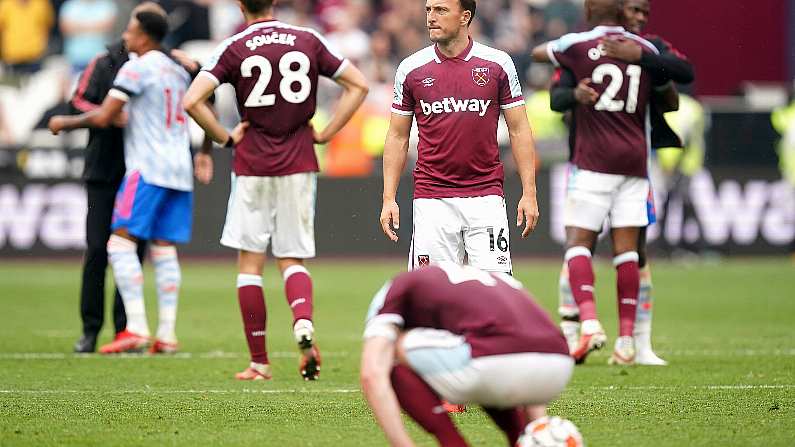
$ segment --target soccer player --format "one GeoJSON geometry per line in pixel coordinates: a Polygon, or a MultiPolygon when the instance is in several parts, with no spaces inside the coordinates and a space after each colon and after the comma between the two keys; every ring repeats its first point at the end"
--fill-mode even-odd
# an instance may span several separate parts
{"type": "Polygon", "coordinates": [[[266,347],[266,311],[261,276],[269,243],[284,280],[285,293],[293,315],[293,332],[301,353],[299,372],[307,380],[318,379],[321,360],[315,341],[313,318],[313,284],[303,260],[315,257],[314,232],[314,210],[317,163],[313,143],[326,143],[343,127],[366,97],[369,86],[360,71],[332,49],[321,35],[311,29],[289,25],[273,19],[273,0],[240,0],[240,6],[248,24],[247,29],[223,42],[187,92],[184,102],[187,111],[214,141],[234,149],[234,177],[221,244],[239,250],[238,298],[251,359],[250,366],[235,376],[240,380],[264,380],[272,377],[266,347]],[[224,82],[234,86],[241,115],[241,138],[227,133],[204,101],[224,82]],[[323,131],[314,130],[309,122],[315,112],[318,79],[320,75],[334,79],[343,89],[334,114],[323,131]]]}
{"type": "Polygon", "coordinates": [[[139,239],[153,241],[150,251],[155,270],[159,309],[159,324],[156,337],[151,346],[151,352],[175,352],[178,346],[175,331],[178,298],[181,276],[175,244],[189,242],[192,223],[192,167],[187,122],[180,100],[190,82],[189,74],[162,51],[161,43],[168,31],[167,19],[159,13],[142,11],[132,17],[123,36],[128,51],[139,55],[124,64],[117,75],[112,88],[98,109],[76,116],[57,116],[50,119],[49,128],[56,134],[62,130],[86,127],[106,128],[120,116],[125,105],[129,107],[129,121],[125,130],[124,146],[126,173],[116,199],[112,224],[113,233],[108,242],[108,252],[116,283],[123,299],[127,317],[127,328],[111,343],[100,348],[100,353],[115,353],[141,350],[151,343],[144,305],[142,268],[136,252],[139,239]]]}
{"type": "MultiPolygon", "coordinates": [[[[637,63],[642,67],[678,83],[687,84],[694,80],[692,64],[668,42],[658,36],[642,35],[660,51],[658,55],[643,51],[638,43],[631,39],[607,40],[603,42],[607,56],[614,57],[629,63],[637,63]]],[[[645,365],[667,365],[665,361],[656,355],[651,347],[652,293],[651,269],[647,262],[646,227],[639,231],[638,249],[640,273],[640,288],[635,325],[633,334],[636,348],[635,363],[645,365]]],[[[584,79],[578,84],[570,70],[562,69],[558,81],[551,91],[551,109],[561,112],[572,110],[578,102],[588,106],[594,104],[598,98],[595,91],[589,86],[590,79],[584,79]]],[[[652,125],[651,140],[652,148],[669,147],[682,147],[679,139],[663,118],[663,112],[678,109],[678,99],[675,94],[675,89],[670,89],[675,95],[653,96],[650,119],[652,125]]],[[[572,350],[576,349],[579,339],[579,311],[570,290],[567,265],[564,263],[560,276],[559,287],[561,326],[572,350]]],[[[650,15],[650,0],[625,0],[623,8],[623,23],[630,32],[641,35],[650,15]]],[[[656,217],[650,194],[649,213],[649,224],[655,223],[656,217]]],[[[571,133],[573,138],[577,128],[571,127],[571,133]]]]}
{"type": "MultiPolygon", "coordinates": [[[[111,226],[115,197],[125,174],[123,128],[111,126],[105,129],[90,129],[88,143],[85,150],[84,176],[87,195],[86,234],[86,248],[83,259],[82,281],[80,297],[80,310],[84,333],[74,346],[75,353],[95,352],[97,338],[102,326],[105,312],[105,280],[108,263],[107,244],[111,234],[111,226]]],[[[99,108],[110,89],[119,70],[128,59],[128,51],[120,40],[107,46],[107,51],[95,57],[80,76],[77,89],[71,101],[72,107],[78,112],[87,112],[99,108]]],[[[121,296],[117,288],[114,296],[113,317],[116,334],[122,333],[126,326],[126,316],[121,296]]],[[[131,15],[147,10],[167,15],[161,6],[153,2],[145,2],[135,7],[131,15]]],[[[145,242],[138,245],[138,258],[143,260],[146,247],[145,242]]]]}
{"type": "Polygon", "coordinates": [[[554,64],[571,70],[577,80],[589,79],[597,100],[592,104],[578,104],[574,111],[574,121],[577,131],[573,161],[574,166],[569,181],[564,220],[567,236],[565,261],[568,266],[570,286],[582,320],[580,341],[572,354],[579,363],[592,351],[606,344],[606,336],[597,318],[594,300],[594,277],[591,255],[598,233],[609,216],[617,280],[619,319],[619,334],[609,363],[632,364],[635,357],[633,334],[639,290],[639,266],[638,241],[640,229],[648,225],[647,202],[650,192],[647,168],[649,147],[648,108],[654,87],[665,81],[659,78],[653,78],[649,70],[606,55],[604,42],[610,39],[632,39],[639,44],[643,52],[659,53],[651,43],[624,30],[618,23],[621,12],[620,3],[615,0],[588,0],[585,5],[587,20],[596,27],[585,33],[569,34],[534,50],[534,58],[551,60],[554,64]]]}
{"type": "Polygon", "coordinates": [[[535,152],[518,74],[511,58],[504,52],[473,41],[468,28],[476,12],[475,0],[426,0],[426,14],[430,40],[435,43],[401,61],[396,73],[390,125],[385,143],[383,161],[384,177],[383,204],[380,220],[383,232],[393,241],[398,241],[400,211],[395,198],[401,175],[406,163],[410,129],[415,118],[419,129],[418,159],[414,173],[413,231],[409,260],[409,269],[441,261],[464,263],[489,271],[511,273],[509,228],[503,189],[504,169],[499,157],[496,133],[500,112],[504,115],[509,131],[512,149],[524,192],[518,203],[517,226],[524,226],[521,237],[527,237],[535,227],[538,217],[534,171],[535,152]]]}
{"type": "Polygon", "coordinates": [[[480,405],[506,435],[510,446],[514,445],[528,421],[544,415],[546,405],[561,393],[570,379],[574,364],[562,335],[549,317],[515,279],[505,273],[488,273],[472,267],[443,262],[436,265],[402,274],[386,284],[373,299],[369,310],[361,363],[361,381],[364,394],[391,446],[413,445],[399,416],[401,407],[443,446],[467,446],[466,442],[442,407],[441,398],[453,403],[480,405]]]}

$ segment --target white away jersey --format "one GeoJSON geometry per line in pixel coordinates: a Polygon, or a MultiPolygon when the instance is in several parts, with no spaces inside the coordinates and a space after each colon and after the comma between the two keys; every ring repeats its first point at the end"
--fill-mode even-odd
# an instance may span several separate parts
{"type": "Polygon", "coordinates": [[[190,76],[185,69],[162,52],[153,50],[139,57],[132,57],[120,69],[109,94],[128,103],[129,120],[125,132],[125,160],[127,172],[139,171],[147,183],[178,190],[189,191],[193,189],[193,171],[186,114],[182,105],[182,99],[190,83],[190,76]]]}

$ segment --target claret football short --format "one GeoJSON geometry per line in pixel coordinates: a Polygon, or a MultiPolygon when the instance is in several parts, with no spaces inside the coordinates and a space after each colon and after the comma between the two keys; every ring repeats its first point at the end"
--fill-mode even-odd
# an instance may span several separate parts
{"type": "Polygon", "coordinates": [[[444,330],[423,328],[408,330],[400,340],[408,364],[440,397],[453,404],[474,404],[496,408],[509,408],[525,405],[545,404],[555,399],[565,388],[573,372],[574,362],[569,355],[531,352],[472,357],[470,346],[463,337],[444,330]]]}
{"type": "Polygon", "coordinates": [[[491,195],[482,197],[415,199],[413,203],[413,231],[408,266],[409,270],[444,261],[470,265],[486,271],[512,273],[510,249],[510,229],[507,218],[505,201],[501,196],[491,195]]]}
{"type": "Polygon", "coordinates": [[[565,205],[564,218],[564,225],[568,227],[576,227],[597,232],[601,231],[605,221],[608,216],[611,228],[638,227],[646,227],[649,223],[649,212],[647,203],[650,193],[650,181],[646,178],[609,174],[590,171],[573,167],[568,180],[568,187],[565,205]]]}
{"type": "Polygon", "coordinates": [[[250,176],[232,176],[232,183],[226,219],[220,244],[228,247],[256,253],[265,253],[270,243],[273,255],[278,258],[294,258],[303,259],[315,257],[314,224],[316,189],[316,173],[299,173],[285,176],[264,177],[250,176]]]}

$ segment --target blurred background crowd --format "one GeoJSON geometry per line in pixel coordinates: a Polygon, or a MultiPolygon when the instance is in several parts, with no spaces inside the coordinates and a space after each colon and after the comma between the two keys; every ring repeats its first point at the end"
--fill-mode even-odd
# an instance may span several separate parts
{"type": "MultiPolygon", "coordinates": [[[[28,144],[48,146],[55,143],[43,132],[43,117],[69,99],[78,75],[107,44],[118,39],[125,27],[131,10],[139,2],[133,0],[0,0],[0,53],[3,85],[0,89],[0,143],[5,145],[28,144]],[[13,102],[35,102],[20,112],[13,102]],[[33,77],[39,78],[34,89],[28,88],[33,77]]],[[[393,75],[400,60],[427,44],[423,3],[401,0],[284,0],[277,3],[277,17],[283,21],[320,30],[336,48],[361,67],[374,86],[368,102],[345,132],[326,148],[321,148],[325,174],[332,176],[367,176],[379,167],[372,161],[379,156],[388,123],[393,75]]],[[[577,29],[582,26],[582,0],[494,0],[480,3],[472,30],[474,39],[502,49],[511,54],[528,87],[543,87],[551,77],[551,67],[530,65],[530,50],[536,45],[577,29]]],[[[200,60],[206,57],[216,44],[242,28],[243,19],[235,0],[166,0],[160,2],[168,12],[172,31],[167,41],[169,48],[183,48],[200,60]]],[[[563,122],[557,118],[551,129],[558,143],[549,146],[551,156],[558,159],[565,157],[563,122]]],[[[330,94],[321,98],[317,120],[323,120],[332,106],[327,99],[335,95],[334,89],[320,89],[330,94]]],[[[223,101],[221,107],[230,109],[228,124],[234,121],[234,105],[223,101]]],[[[79,145],[80,137],[60,141],[65,145],[79,145]]]]}

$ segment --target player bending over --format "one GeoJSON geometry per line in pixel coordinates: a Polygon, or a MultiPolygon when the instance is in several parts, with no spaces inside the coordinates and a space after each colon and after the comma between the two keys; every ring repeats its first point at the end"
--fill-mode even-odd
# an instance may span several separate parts
{"type": "Polygon", "coordinates": [[[467,446],[466,442],[442,406],[442,398],[454,404],[480,405],[505,434],[509,445],[514,446],[528,421],[544,416],[546,405],[562,392],[571,377],[574,364],[561,333],[549,317],[515,279],[504,273],[488,273],[472,267],[447,262],[399,275],[380,290],[371,303],[364,338],[361,369],[361,380],[364,394],[391,446],[413,446],[400,416],[400,407],[444,446],[467,446]]]}
{"type": "Polygon", "coordinates": [[[129,121],[125,130],[124,143],[126,174],[116,198],[112,223],[113,233],[108,242],[108,252],[116,283],[123,299],[127,317],[127,327],[113,342],[100,348],[101,354],[139,351],[150,344],[150,333],[145,315],[142,266],[136,252],[139,239],[153,241],[150,251],[155,270],[159,308],[159,325],[156,338],[151,347],[151,352],[175,352],[177,348],[175,329],[181,273],[175,244],[187,243],[191,237],[193,172],[188,131],[181,96],[191,81],[186,70],[164,53],[161,44],[169,29],[164,15],[143,10],[132,17],[123,36],[128,51],[139,56],[123,64],[112,87],[99,109],[76,116],[54,116],[49,123],[49,128],[56,134],[62,130],[89,127],[103,128],[123,119],[122,107],[129,105],[129,121]]]}
{"type": "MultiPolygon", "coordinates": [[[[221,244],[239,251],[237,286],[239,304],[251,358],[250,366],[235,376],[240,380],[259,380],[272,378],[266,346],[266,310],[261,277],[269,244],[283,277],[286,297],[293,314],[293,332],[301,353],[299,371],[306,380],[318,379],[321,359],[315,340],[313,318],[313,283],[303,260],[315,257],[314,226],[314,209],[318,166],[313,143],[326,143],[343,127],[363,101],[368,91],[367,83],[360,71],[332,49],[323,37],[312,29],[289,25],[273,19],[273,0],[240,0],[239,4],[249,27],[221,43],[214,55],[191,86],[185,97],[185,108],[214,141],[234,150],[232,187],[221,244]],[[205,102],[217,87],[225,82],[234,86],[242,122],[231,135],[222,127],[205,102]],[[318,81],[320,75],[334,79],[343,91],[330,122],[322,131],[315,131],[309,122],[315,112],[318,81]]],[[[209,153],[198,157],[199,172],[209,161],[209,153]]]]}

